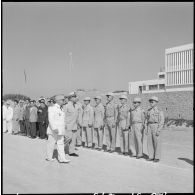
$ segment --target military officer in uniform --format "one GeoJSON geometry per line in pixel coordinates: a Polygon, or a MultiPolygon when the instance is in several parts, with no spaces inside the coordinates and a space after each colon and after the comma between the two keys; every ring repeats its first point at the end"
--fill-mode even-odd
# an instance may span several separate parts
{"type": "Polygon", "coordinates": [[[150,105],[151,106],[148,110],[146,114],[146,123],[147,127],[146,131],[148,148],[148,152],[149,156],[148,161],[150,161],[159,162],[161,155],[161,130],[164,124],[164,115],[162,111],[161,112],[157,106],[158,102],[158,97],[154,96],[149,99],[150,105]]]}
{"type": "Polygon", "coordinates": [[[110,92],[106,95],[107,97],[107,102],[105,106],[105,129],[106,137],[107,147],[107,151],[112,153],[113,152],[115,151],[116,141],[116,126],[118,113],[117,111],[117,107],[114,102],[114,94],[110,92]]]}
{"type": "Polygon", "coordinates": [[[142,158],[143,156],[143,131],[145,127],[145,115],[144,110],[140,107],[141,103],[141,98],[137,97],[133,100],[134,109],[133,107],[130,111],[130,122],[131,126],[130,139],[129,146],[130,144],[130,149],[132,153],[132,157],[137,157],[137,159],[142,158]]]}
{"type": "Polygon", "coordinates": [[[130,114],[129,110],[130,110],[129,106],[127,104],[127,96],[125,95],[121,95],[120,99],[120,103],[121,103],[118,107],[118,127],[120,138],[120,144],[121,152],[120,154],[128,155],[128,137],[129,133],[130,119],[130,114]]]}
{"type": "Polygon", "coordinates": [[[28,99],[27,98],[24,110],[24,117],[25,129],[27,137],[30,137],[30,124],[29,120],[30,114],[30,109],[31,105],[30,104],[30,100],[28,99]]]}
{"type": "Polygon", "coordinates": [[[20,126],[19,123],[19,111],[18,100],[14,100],[13,116],[13,132],[14,136],[16,134],[18,134],[20,126]]]}
{"type": "Polygon", "coordinates": [[[104,107],[101,102],[102,99],[101,96],[97,96],[94,98],[96,105],[95,103],[94,110],[94,120],[93,124],[94,128],[94,141],[95,145],[94,148],[100,150],[102,149],[103,140],[104,126],[104,116],[105,112],[104,107]]]}
{"type": "Polygon", "coordinates": [[[69,95],[69,103],[64,106],[65,118],[65,124],[66,122],[65,131],[65,136],[66,138],[65,143],[69,143],[69,156],[73,156],[76,157],[80,156],[76,153],[76,144],[78,120],[78,107],[76,103],[76,96],[75,92],[71,92],[69,95]]]}
{"type": "Polygon", "coordinates": [[[3,133],[6,133],[7,130],[6,125],[6,117],[7,109],[6,102],[7,101],[3,100],[3,133]]]}
{"type": "Polygon", "coordinates": [[[35,139],[37,135],[37,117],[38,119],[37,110],[38,110],[36,105],[36,101],[35,100],[31,100],[30,103],[31,103],[30,112],[29,118],[30,126],[30,132],[31,138],[35,139]]]}
{"type": "Polygon", "coordinates": [[[84,100],[84,105],[82,119],[82,139],[85,144],[85,147],[92,148],[93,139],[93,135],[92,131],[93,123],[94,114],[92,106],[90,104],[90,99],[91,101],[90,97],[86,97],[84,100]]]}
{"type": "Polygon", "coordinates": [[[9,99],[7,102],[7,106],[6,121],[6,126],[9,134],[12,134],[12,126],[13,112],[13,108],[11,107],[11,103],[9,99]]]}
{"type": "Polygon", "coordinates": [[[20,129],[20,133],[21,135],[25,135],[25,120],[24,122],[25,115],[23,114],[25,114],[24,110],[25,112],[24,107],[24,102],[25,101],[21,100],[19,102],[19,119],[20,129]]]}
{"type": "Polygon", "coordinates": [[[56,95],[55,98],[56,103],[55,105],[48,108],[48,116],[49,124],[47,130],[48,137],[47,146],[47,156],[46,160],[50,161],[54,161],[53,157],[53,153],[55,144],[57,144],[58,157],[58,161],[61,163],[67,163],[71,161],[67,159],[65,155],[64,146],[65,125],[65,116],[63,111],[61,107],[63,103],[64,99],[64,96],[62,95],[56,95]]]}

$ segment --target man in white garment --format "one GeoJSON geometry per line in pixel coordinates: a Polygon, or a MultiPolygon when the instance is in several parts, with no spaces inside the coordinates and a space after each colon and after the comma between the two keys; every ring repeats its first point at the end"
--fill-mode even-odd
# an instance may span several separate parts
{"type": "Polygon", "coordinates": [[[6,120],[6,127],[8,131],[9,134],[12,134],[12,126],[13,112],[13,108],[11,106],[11,102],[9,101],[7,101],[7,105],[6,120]]]}
{"type": "Polygon", "coordinates": [[[6,103],[3,99],[3,133],[6,133],[7,130],[6,125],[6,118],[7,108],[6,103]]]}
{"type": "Polygon", "coordinates": [[[64,149],[64,145],[65,127],[65,115],[62,109],[62,107],[64,100],[64,95],[56,95],[55,97],[55,101],[56,103],[52,106],[48,108],[48,116],[49,124],[47,130],[48,137],[47,146],[47,156],[46,160],[50,161],[54,161],[53,157],[53,153],[55,145],[57,142],[58,160],[61,163],[67,163],[71,161],[67,159],[66,158],[64,149]]]}

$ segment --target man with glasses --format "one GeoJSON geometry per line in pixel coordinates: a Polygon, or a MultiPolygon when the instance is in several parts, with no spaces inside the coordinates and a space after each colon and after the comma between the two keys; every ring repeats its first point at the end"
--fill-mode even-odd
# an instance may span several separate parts
{"type": "Polygon", "coordinates": [[[164,116],[163,112],[159,110],[157,106],[158,102],[158,97],[154,96],[149,99],[149,100],[151,108],[149,108],[146,114],[146,120],[147,128],[146,133],[147,137],[148,151],[149,156],[148,161],[150,161],[159,162],[161,153],[161,137],[160,132],[164,124],[164,116]]]}
{"type": "Polygon", "coordinates": [[[137,97],[135,99],[134,97],[133,104],[134,108],[131,109],[130,116],[131,131],[130,134],[130,149],[132,153],[132,157],[136,157],[138,159],[143,157],[143,132],[145,125],[144,127],[145,121],[145,117],[144,110],[140,107],[141,103],[141,98],[137,97]]]}

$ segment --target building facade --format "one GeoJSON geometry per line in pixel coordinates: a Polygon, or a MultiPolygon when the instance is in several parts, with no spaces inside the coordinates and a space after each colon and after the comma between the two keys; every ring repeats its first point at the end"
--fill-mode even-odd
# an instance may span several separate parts
{"type": "Polygon", "coordinates": [[[186,44],[188,45],[184,45],[167,49],[165,51],[165,72],[166,90],[169,91],[178,91],[193,90],[193,44],[186,44]]]}
{"type": "Polygon", "coordinates": [[[165,92],[165,72],[159,72],[158,74],[158,78],[153,80],[138,81],[134,82],[129,82],[129,94],[137,94],[148,93],[152,93],[165,92]]]}

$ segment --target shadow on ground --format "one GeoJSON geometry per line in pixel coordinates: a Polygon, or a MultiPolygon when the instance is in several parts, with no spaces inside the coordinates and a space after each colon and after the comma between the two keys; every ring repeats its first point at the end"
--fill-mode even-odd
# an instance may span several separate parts
{"type": "Polygon", "coordinates": [[[194,165],[194,161],[186,158],[179,158],[177,159],[182,160],[192,165],[194,165]]]}

